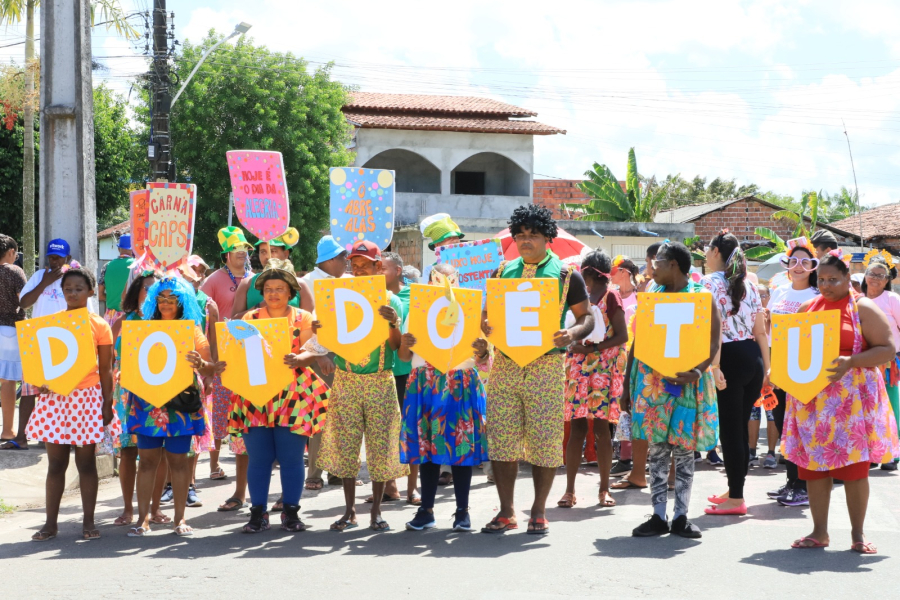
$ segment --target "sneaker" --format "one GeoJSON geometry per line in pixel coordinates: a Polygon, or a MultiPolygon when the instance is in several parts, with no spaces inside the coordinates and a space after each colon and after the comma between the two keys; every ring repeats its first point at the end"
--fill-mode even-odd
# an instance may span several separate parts
{"type": "Polygon", "coordinates": [[[621,459],[611,468],[610,473],[611,476],[618,476],[622,475],[626,473],[632,469],[632,460],[623,460],[621,459]]]}
{"type": "Polygon", "coordinates": [[[301,532],[306,530],[306,526],[299,517],[300,505],[289,505],[285,504],[281,516],[281,529],[290,532],[301,532]]]}
{"type": "Polygon", "coordinates": [[[186,507],[200,507],[203,505],[202,501],[198,497],[194,485],[190,485],[187,498],[186,507]]]}
{"type": "Polygon", "coordinates": [[[775,490],[767,492],[767,496],[771,499],[777,499],[785,495],[788,490],[790,486],[788,482],[785,482],[782,486],[775,490]]]}
{"type": "Polygon", "coordinates": [[[685,515],[682,515],[673,520],[671,528],[671,533],[682,537],[694,539],[702,537],[702,534],[698,527],[689,521],[685,515]]]}
{"type": "Polygon", "coordinates": [[[453,531],[465,532],[469,532],[473,531],[468,511],[467,509],[458,509],[454,514],[453,531]]]}
{"type": "Polygon", "coordinates": [[[763,468],[768,469],[775,469],[777,466],[777,460],[773,452],[768,452],[765,457],[762,464],[763,468]]]}
{"type": "Polygon", "coordinates": [[[713,466],[719,466],[724,465],[724,461],[722,459],[718,454],[716,450],[711,450],[707,455],[706,461],[713,466]]]}
{"type": "Polygon", "coordinates": [[[892,462],[885,463],[880,466],[880,469],[886,471],[897,471],[898,469],[898,465],[896,462],[890,461],[892,462]]]}
{"type": "Polygon", "coordinates": [[[170,483],[167,483],[160,500],[160,504],[167,504],[172,502],[173,498],[173,491],[170,483]]]}
{"type": "Polygon", "coordinates": [[[796,507],[801,506],[809,506],[809,499],[806,490],[796,489],[791,488],[785,494],[777,499],[778,503],[784,506],[796,507]]]}
{"type": "Polygon", "coordinates": [[[670,531],[668,522],[654,513],[648,520],[633,530],[632,535],[635,537],[648,537],[670,533],[670,531]]]}
{"type": "Polygon", "coordinates": [[[251,506],[250,511],[250,520],[242,529],[242,533],[258,533],[269,529],[269,515],[265,510],[265,506],[251,506]]]}
{"type": "Polygon", "coordinates": [[[755,449],[751,449],[748,464],[749,462],[749,466],[759,466],[759,457],[758,457],[755,449]]]}
{"type": "Polygon", "coordinates": [[[697,463],[702,462],[703,458],[702,459],[702,454],[698,451],[694,451],[694,462],[697,463]]]}
{"type": "Polygon", "coordinates": [[[406,529],[410,531],[419,531],[426,529],[434,528],[436,525],[434,514],[423,507],[420,507],[412,520],[406,523],[406,529]]]}

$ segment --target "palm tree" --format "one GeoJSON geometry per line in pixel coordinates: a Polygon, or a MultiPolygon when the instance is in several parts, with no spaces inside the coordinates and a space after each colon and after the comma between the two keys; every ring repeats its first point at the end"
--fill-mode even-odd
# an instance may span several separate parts
{"type": "MultiPolygon", "coordinates": [[[[25,54],[25,99],[23,107],[24,131],[23,152],[24,156],[23,177],[23,228],[22,239],[24,268],[29,277],[33,274],[35,263],[35,247],[34,188],[35,184],[34,169],[34,109],[36,105],[35,82],[36,63],[34,48],[34,16],[40,0],[0,0],[0,24],[18,23],[24,20],[26,25],[25,54]]],[[[91,17],[93,23],[98,11],[108,29],[113,27],[119,34],[129,38],[138,38],[138,32],[127,22],[127,18],[117,0],[93,0],[91,4],[91,17]]]]}
{"type": "Polygon", "coordinates": [[[576,213],[576,220],[630,222],[651,222],[658,211],[666,203],[672,184],[671,180],[653,188],[648,188],[643,196],[638,172],[634,148],[630,148],[628,158],[625,190],[608,166],[594,163],[593,168],[585,172],[586,180],[576,186],[592,198],[587,204],[562,204],[563,208],[576,213]]]}
{"type": "MultiPolygon", "coordinates": [[[[815,230],[819,217],[820,195],[813,191],[802,193],[801,205],[798,211],[786,209],[778,211],[772,214],[773,220],[786,220],[795,224],[795,229],[791,235],[791,239],[803,236],[810,237],[810,232],[815,230]],[[806,228],[806,212],[809,207],[810,228],[806,228]]],[[[774,247],[760,246],[749,249],[745,252],[745,256],[749,259],[764,261],[786,251],[786,242],[772,230],[768,228],[756,228],[754,233],[772,243],[774,247]]]]}

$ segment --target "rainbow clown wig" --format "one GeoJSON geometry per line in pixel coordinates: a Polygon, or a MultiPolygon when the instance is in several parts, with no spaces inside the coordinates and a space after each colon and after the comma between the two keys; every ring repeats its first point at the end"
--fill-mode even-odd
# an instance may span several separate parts
{"type": "Polygon", "coordinates": [[[143,320],[156,320],[160,319],[157,306],[157,298],[162,291],[170,290],[172,295],[177,297],[178,305],[181,310],[180,319],[194,321],[195,324],[201,324],[203,316],[197,303],[194,288],[183,279],[172,275],[166,275],[149,289],[142,307],[143,320]]]}

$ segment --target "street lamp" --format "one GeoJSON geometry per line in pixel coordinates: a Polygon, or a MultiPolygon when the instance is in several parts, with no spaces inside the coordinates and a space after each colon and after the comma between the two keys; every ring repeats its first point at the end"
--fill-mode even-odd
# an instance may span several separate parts
{"type": "Polygon", "coordinates": [[[241,22],[240,24],[236,25],[234,31],[229,35],[208,49],[202,56],[176,94],[172,100],[171,106],[173,106],[184,90],[196,72],[206,59],[211,52],[225,42],[239,35],[244,34],[253,26],[245,22],[241,22]]]}

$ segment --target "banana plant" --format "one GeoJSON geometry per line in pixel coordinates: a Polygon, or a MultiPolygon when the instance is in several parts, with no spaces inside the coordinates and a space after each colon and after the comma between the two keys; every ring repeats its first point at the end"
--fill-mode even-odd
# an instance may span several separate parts
{"type": "Polygon", "coordinates": [[[815,191],[810,191],[802,195],[800,210],[796,212],[791,210],[784,210],[778,211],[772,214],[772,218],[777,220],[781,219],[789,221],[795,225],[795,229],[791,237],[794,238],[804,236],[809,237],[811,231],[815,230],[818,221],[819,211],[819,200],[821,196],[821,191],[818,195],[815,191]],[[805,224],[806,212],[808,208],[810,211],[810,229],[806,228],[805,224]]]}
{"type": "Polygon", "coordinates": [[[745,253],[746,258],[763,262],[787,250],[785,241],[769,228],[758,227],[754,230],[756,235],[763,238],[772,243],[775,247],[764,246],[760,246],[748,249],[745,253]]]}
{"type": "Polygon", "coordinates": [[[698,244],[701,240],[700,236],[695,236],[691,237],[685,238],[683,240],[684,245],[691,250],[692,259],[695,261],[705,261],[706,257],[704,253],[698,252],[693,249],[694,245],[698,244]]]}
{"type": "Polygon", "coordinates": [[[588,204],[579,204],[567,203],[562,205],[563,209],[574,212],[576,220],[628,222],[652,222],[654,216],[666,202],[673,184],[670,180],[664,186],[642,193],[634,148],[630,148],[628,155],[627,170],[624,190],[608,166],[594,163],[592,169],[585,172],[585,180],[577,184],[578,188],[590,197],[588,204]]]}

